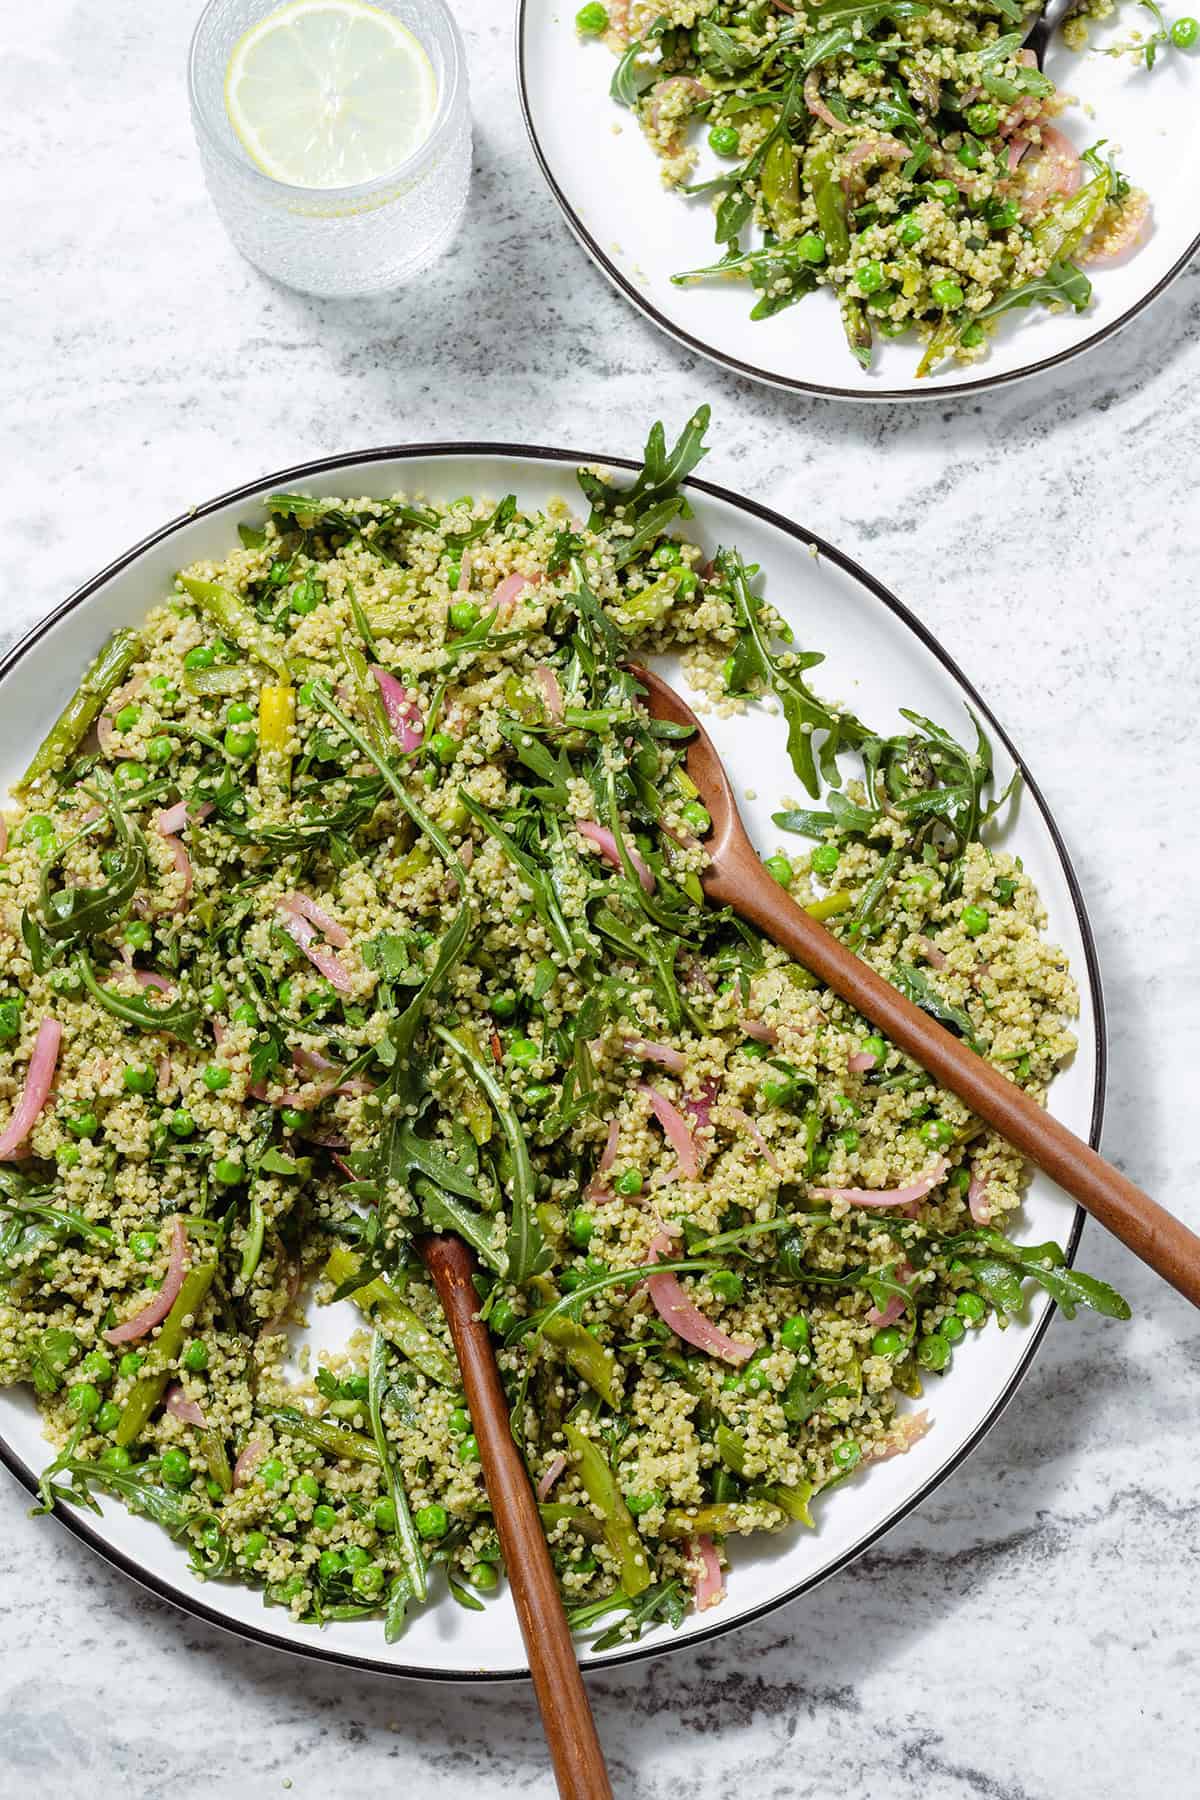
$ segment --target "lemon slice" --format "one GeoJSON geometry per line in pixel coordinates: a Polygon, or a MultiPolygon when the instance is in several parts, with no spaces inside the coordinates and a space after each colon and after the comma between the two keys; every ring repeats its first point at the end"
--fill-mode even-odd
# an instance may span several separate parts
{"type": "Polygon", "coordinates": [[[266,173],[284,184],[311,189],[341,188],[374,180],[397,168],[428,137],[437,106],[437,79],[425,49],[397,18],[360,0],[291,0],[250,28],[234,46],[226,71],[225,102],[232,128],[248,155],[266,173]]]}

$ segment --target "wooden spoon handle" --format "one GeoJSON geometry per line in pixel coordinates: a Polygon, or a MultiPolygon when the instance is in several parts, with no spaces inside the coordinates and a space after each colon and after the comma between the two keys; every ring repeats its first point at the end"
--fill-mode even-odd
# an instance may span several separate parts
{"type": "Polygon", "coordinates": [[[486,1326],[477,1317],[479,1299],[472,1282],[474,1261],[466,1246],[453,1235],[433,1235],[420,1240],[421,1253],[432,1276],[450,1326],[494,1516],[560,1794],[567,1800],[611,1800],[612,1791],[587,1695],[577,1661],[536,1502],[523,1461],[511,1433],[508,1408],[486,1326]]]}
{"type": "Polygon", "coordinates": [[[796,904],[763,867],[744,832],[724,846],[719,861],[702,877],[706,891],[747,918],[799,961],[1053,1179],[1134,1252],[1195,1305],[1200,1306],[1200,1238],[1015,1085],[905,997],[796,904]]]}

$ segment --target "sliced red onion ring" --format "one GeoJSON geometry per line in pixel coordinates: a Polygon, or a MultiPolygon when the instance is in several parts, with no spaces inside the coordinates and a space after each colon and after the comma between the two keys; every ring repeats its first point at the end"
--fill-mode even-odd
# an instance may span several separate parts
{"type": "Polygon", "coordinates": [[[814,1187],[811,1191],[815,1197],[832,1201],[844,1200],[853,1206],[863,1208],[895,1208],[914,1204],[926,1196],[944,1177],[949,1165],[945,1158],[940,1158],[912,1183],[903,1187],[889,1190],[870,1190],[855,1188],[814,1187]]]}
{"type": "Polygon", "coordinates": [[[607,1200],[613,1197],[612,1192],[604,1178],[615,1162],[619,1136],[619,1124],[615,1118],[609,1124],[606,1142],[591,1182],[584,1197],[590,1200],[607,1200]]]}
{"type": "MultiPolygon", "coordinates": [[[[739,1367],[754,1354],[754,1345],[733,1339],[704,1315],[689,1297],[673,1273],[648,1274],[645,1284],[656,1312],[678,1337],[711,1355],[739,1367]]],[[[671,1252],[672,1242],[665,1230],[656,1234],[649,1247],[648,1265],[652,1266],[663,1254],[671,1252]]]]}
{"type": "Polygon", "coordinates": [[[761,1020],[744,1018],[741,1021],[741,1028],[745,1035],[755,1041],[768,1045],[775,1045],[778,1040],[778,1033],[775,1028],[761,1020]]]}
{"type": "Polygon", "coordinates": [[[837,118],[822,100],[819,71],[814,68],[807,75],[804,85],[804,98],[807,109],[811,115],[819,119],[835,132],[844,133],[853,130],[853,126],[837,118]]]}
{"type": "Polygon", "coordinates": [[[686,1057],[671,1045],[631,1036],[623,1036],[621,1040],[622,1048],[629,1054],[637,1056],[646,1061],[653,1062],[673,1073],[682,1074],[687,1066],[686,1057]]]}
{"type": "Polygon", "coordinates": [[[206,1419],[198,1403],[187,1398],[180,1383],[176,1380],[168,1386],[165,1396],[165,1409],[173,1416],[183,1422],[202,1428],[206,1428],[206,1419]]]}
{"type": "Polygon", "coordinates": [[[946,955],[927,936],[922,936],[917,939],[917,944],[922,954],[932,967],[940,969],[946,965],[946,955]]]}
{"type": "Polygon", "coordinates": [[[319,929],[330,943],[339,948],[347,948],[350,943],[350,936],[337,921],[308,896],[301,893],[291,893],[283,897],[279,904],[292,912],[303,916],[319,929]]]}
{"type": "Polygon", "coordinates": [[[852,1073],[865,1073],[874,1068],[877,1060],[873,1053],[866,1051],[859,1051],[851,1054],[847,1060],[848,1071],[852,1073]]]}
{"type": "Polygon", "coordinates": [[[973,1173],[967,1192],[968,1207],[973,1221],[980,1225],[987,1225],[993,1217],[993,1209],[984,1183],[979,1175],[973,1173]]]}
{"type": "Polygon", "coordinates": [[[538,665],[532,672],[541,692],[550,717],[556,721],[561,721],[563,714],[563,698],[561,686],[554,670],[547,665],[538,665]]]}
{"type": "Polygon", "coordinates": [[[171,835],[163,834],[163,841],[169,849],[175,870],[183,878],[183,890],[180,898],[170,910],[171,914],[177,916],[186,911],[194,880],[192,864],[186,848],[180,839],[171,835]]]}
{"type": "MultiPolygon", "coordinates": [[[[592,820],[576,820],[576,830],[595,845],[605,859],[614,867],[620,869],[623,865],[613,832],[592,820]]],[[[644,892],[651,895],[655,890],[655,877],[635,847],[626,845],[629,858],[644,892]]]]}
{"type": "Polygon", "coordinates": [[[637,1084],[637,1090],[649,1099],[651,1107],[667,1138],[679,1159],[679,1170],[685,1177],[696,1178],[700,1171],[700,1159],[697,1145],[684,1117],[667,1096],[651,1085],[643,1082],[637,1084]]]}
{"type": "Polygon", "coordinates": [[[530,576],[514,573],[504,578],[495,590],[493,598],[497,615],[503,618],[528,587],[539,585],[545,577],[540,573],[530,576]]]}
{"type": "Polygon", "coordinates": [[[933,1424],[927,1411],[923,1408],[920,1412],[902,1415],[896,1418],[885,1439],[864,1454],[863,1463],[876,1463],[889,1460],[908,1451],[929,1432],[933,1424]]]}
{"type": "Polygon", "coordinates": [[[691,1567],[694,1599],[697,1612],[703,1611],[720,1603],[726,1592],[718,1555],[712,1538],[706,1534],[699,1534],[690,1544],[692,1560],[691,1567]]]}
{"type": "MultiPolygon", "coordinates": [[[[867,1321],[877,1328],[895,1325],[905,1311],[904,1301],[898,1296],[891,1296],[885,1307],[881,1309],[873,1305],[866,1314],[867,1321]]],[[[907,1285],[913,1273],[911,1266],[905,1258],[896,1264],[894,1272],[894,1279],[903,1285],[907,1285]]]]}
{"type": "Polygon", "coordinates": [[[403,751],[410,752],[420,749],[424,740],[424,724],[418,705],[408,698],[403,684],[393,675],[379,666],[372,666],[371,671],[378,686],[392,732],[403,751]]]}
{"type": "Polygon", "coordinates": [[[62,1026],[55,1020],[46,1016],[39,1024],[23,1090],[8,1124],[0,1136],[0,1161],[13,1160],[34,1126],[50,1095],[56,1072],[62,1037],[62,1026]]]}
{"type": "Polygon", "coordinates": [[[181,800],[171,807],[160,811],[156,816],[155,829],[161,836],[168,837],[179,833],[190,824],[197,825],[203,822],[213,811],[213,805],[208,802],[191,807],[187,801],[181,800]]]}
{"type": "Polygon", "coordinates": [[[567,1465],[567,1460],[564,1455],[560,1454],[555,1456],[537,1483],[536,1491],[537,1499],[541,1502],[546,1500],[551,1490],[567,1465]]]}
{"type": "Polygon", "coordinates": [[[170,1257],[167,1272],[162,1286],[148,1305],[132,1318],[102,1334],[108,1343],[117,1344],[138,1341],[165,1318],[180,1290],[189,1261],[188,1241],[182,1218],[177,1215],[173,1220],[170,1257]]]}
{"type": "Polygon", "coordinates": [[[284,899],[278,903],[283,928],[299,946],[312,964],[339,992],[350,992],[353,985],[350,975],[335,953],[316,943],[316,930],[312,922],[284,899]]]}
{"type": "Polygon", "coordinates": [[[245,1446],[234,1463],[232,1474],[233,1488],[238,1488],[246,1484],[252,1477],[256,1469],[267,1453],[267,1445],[262,1439],[253,1439],[245,1446]]]}

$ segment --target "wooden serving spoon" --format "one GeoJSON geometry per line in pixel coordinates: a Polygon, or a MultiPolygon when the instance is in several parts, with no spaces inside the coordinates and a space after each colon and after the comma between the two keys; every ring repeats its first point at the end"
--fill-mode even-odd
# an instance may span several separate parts
{"type": "Polygon", "coordinates": [[[476,1263],[463,1241],[450,1234],[423,1237],[419,1247],[445,1311],[462,1377],[490,1500],[558,1786],[564,1800],[612,1800],[611,1785],[572,1641],[533,1489],[511,1431],[509,1413],[487,1328],[478,1317],[479,1299],[472,1280],[476,1263]]]}
{"type": "Polygon", "coordinates": [[[685,766],[713,823],[703,845],[710,860],[700,877],[705,893],[753,924],[800,962],[1074,1198],[1137,1255],[1195,1305],[1200,1306],[1200,1238],[1015,1085],[905,997],[794,902],[762,865],[739,816],[732,789],[717,753],[694,713],[669,685],[647,669],[631,665],[631,673],[645,687],[650,715],[693,730],[685,766]]]}

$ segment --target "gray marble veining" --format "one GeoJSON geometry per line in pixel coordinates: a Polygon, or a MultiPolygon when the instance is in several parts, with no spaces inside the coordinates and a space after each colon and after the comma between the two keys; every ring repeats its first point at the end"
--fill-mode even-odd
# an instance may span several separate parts
{"type": "MultiPolygon", "coordinates": [[[[6,13],[0,33],[0,164],[3,182],[0,414],[7,572],[0,593],[0,645],[152,527],[196,501],[297,460],[377,443],[478,437],[637,453],[649,406],[674,421],[708,398],[716,420],[706,473],[794,515],[866,562],[940,634],[1013,731],[1065,829],[1098,937],[1112,1036],[1106,1151],[1182,1214],[1200,1222],[1195,1080],[1200,1054],[1196,905],[1200,828],[1195,792],[1200,617],[1196,605],[1200,271],[1194,269],[1111,346],[1039,382],[967,402],[872,410],[788,399],[717,372],[658,335],[611,292],[571,240],[534,168],[513,91],[510,9],[461,0],[477,119],[475,178],[465,227],[448,257],[418,285],[388,301],[321,303],[275,289],[236,258],[209,209],[191,142],[181,73],[195,0],[48,0],[6,13]]],[[[1133,1324],[1058,1323],[1016,1402],[967,1465],[871,1555],[810,1598],[719,1643],[592,1682],[618,1791],[642,1799],[1032,1800],[1195,1793],[1200,1762],[1195,1430],[1200,1334],[1191,1310],[1093,1228],[1084,1257],[1135,1303],[1133,1324]]],[[[147,1597],[45,1521],[30,1521],[16,1487],[0,1488],[0,1794],[94,1796],[339,1795],[551,1793],[534,1711],[526,1690],[467,1691],[363,1679],[243,1646],[147,1597]]]]}

